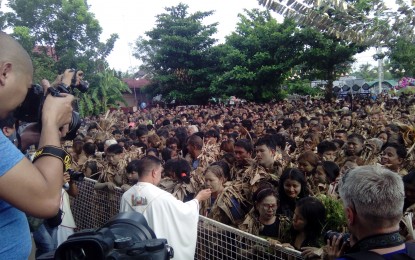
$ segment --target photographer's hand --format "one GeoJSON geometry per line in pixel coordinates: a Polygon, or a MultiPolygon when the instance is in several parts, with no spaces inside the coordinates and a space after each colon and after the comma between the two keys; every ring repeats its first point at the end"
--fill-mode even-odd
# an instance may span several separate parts
{"type": "Polygon", "coordinates": [[[76,72],[71,69],[66,69],[64,73],[61,76],[61,83],[63,83],[67,86],[70,86],[71,84],[71,80],[72,82],[73,74],[76,72]]]}
{"type": "Polygon", "coordinates": [[[50,83],[47,79],[43,79],[42,81],[41,79],[41,85],[43,89],[44,94],[46,95],[48,88],[51,87],[50,83]]]}
{"type": "Polygon", "coordinates": [[[332,260],[330,259],[335,259],[339,257],[344,254],[347,245],[347,241],[342,244],[339,243],[342,241],[342,235],[341,235],[337,237],[335,236],[330,240],[329,238],[327,241],[327,254],[325,259],[332,260]]]}
{"type": "MultiPolygon", "coordinates": [[[[22,160],[2,177],[3,184],[0,188],[0,197],[18,208],[35,217],[47,218],[55,215],[59,207],[60,203],[63,178],[63,165],[61,159],[51,156],[44,156],[36,160],[33,164],[27,159],[22,160]],[[19,186],[11,186],[6,184],[9,183],[19,183],[19,186]],[[31,198],[29,200],[20,198],[31,198]],[[25,175],[30,174],[30,177],[25,175]]],[[[42,129],[38,146],[40,150],[45,146],[53,146],[60,147],[60,132],[59,128],[71,122],[72,118],[72,102],[74,98],[72,95],[63,95],[63,97],[54,97],[49,95],[45,101],[42,112],[42,129]]],[[[30,135],[31,139],[37,138],[37,135],[30,135]]]]}
{"type": "MultiPolygon", "coordinates": [[[[42,113],[42,130],[43,128],[42,134],[46,130],[50,130],[56,133],[58,140],[60,139],[59,132],[59,128],[60,128],[70,123],[72,119],[72,102],[75,98],[71,95],[67,94],[61,94],[61,97],[54,97],[50,95],[47,96],[44,103],[42,113]]],[[[42,141],[42,137],[45,135],[42,135],[39,145],[42,146],[43,142],[42,141]]],[[[59,146],[59,143],[53,145],[59,146]]]]}
{"type": "Polygon", "coordinates": [[[68,172],[65,172],[64,175],[63,180],[63,184],[68,183],[71,181],[70,178],[70,176],[68,172]]]}

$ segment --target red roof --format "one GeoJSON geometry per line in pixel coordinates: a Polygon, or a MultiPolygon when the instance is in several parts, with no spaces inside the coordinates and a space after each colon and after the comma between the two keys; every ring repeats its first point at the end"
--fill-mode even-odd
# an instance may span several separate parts
{"type": "Polygon", "coordinates": [[[150,81],[146,79],[142,78],[143,79],[123,79],[123,83],[124,82],[128,85],[130,89],[139,89],[151,83],[150,82],[150,81]]]}
{"type": "Polygon", "coordinates": [[[58,61],[58,59],[54,48],[50,46],[38,46],[38,45],[34,47],[33,52],[36,53],[40,54],[43,53],[52,58],[56,61],[58,61]]]}

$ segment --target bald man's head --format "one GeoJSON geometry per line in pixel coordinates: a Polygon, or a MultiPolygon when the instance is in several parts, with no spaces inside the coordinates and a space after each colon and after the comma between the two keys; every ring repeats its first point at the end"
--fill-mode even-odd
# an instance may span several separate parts
{"type": "Polygon", "coordinates": [[[24,48],[14,39],[10,36],[0,31],[0,119],[5,117],[22,103],[26,96],[28,90],[32,84],[33,70],[32,63],[30,57],[24,48]]]}
{"type": "Polygon", "coordinates": [[[5,62],[10,62],[18,69],[23,73],[33,73],[32,61],[28,53],[15,39],[3,32],[0,32],[0,64],[7,63],[5,62]]]}

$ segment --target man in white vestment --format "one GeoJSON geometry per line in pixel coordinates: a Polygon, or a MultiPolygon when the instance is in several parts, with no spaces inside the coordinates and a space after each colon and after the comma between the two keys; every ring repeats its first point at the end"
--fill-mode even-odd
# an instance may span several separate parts
{"type": "Polygon", "coordinates": [[[158,238],[165,238],[174,251],[174,259],[186,260],[194,259],[197,237],[197,229],[199,214],[199,202],[210,198],[211,193],[210,189],[206,189],[199,192],[194,199],[185,203],[177,199],[171,194],[157,187],[161,179],[163,168],[161,162],[158,158],[151,156],[147,156],[140,159],[137,167],[139,178],[138,183],[123,194],[120,208],[120,212],[136,211],[143,214],[149,225],[153,230],[158,238]]]}

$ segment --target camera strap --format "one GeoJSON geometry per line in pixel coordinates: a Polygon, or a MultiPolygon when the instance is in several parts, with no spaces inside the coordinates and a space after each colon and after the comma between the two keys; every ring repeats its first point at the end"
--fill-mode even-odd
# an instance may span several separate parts
{"type": "Polygon", "coordinates": [[[61,160],[63,164],[63,172],[67,172],[71,167],[72,162],[72,158],[70,154],[67,151],[60,147],[48,145],[45,146],[37,150],[35,154],[33,159],[33,163],[38,159],[44,156],[51,156],[57,158],[61,160]]]}

